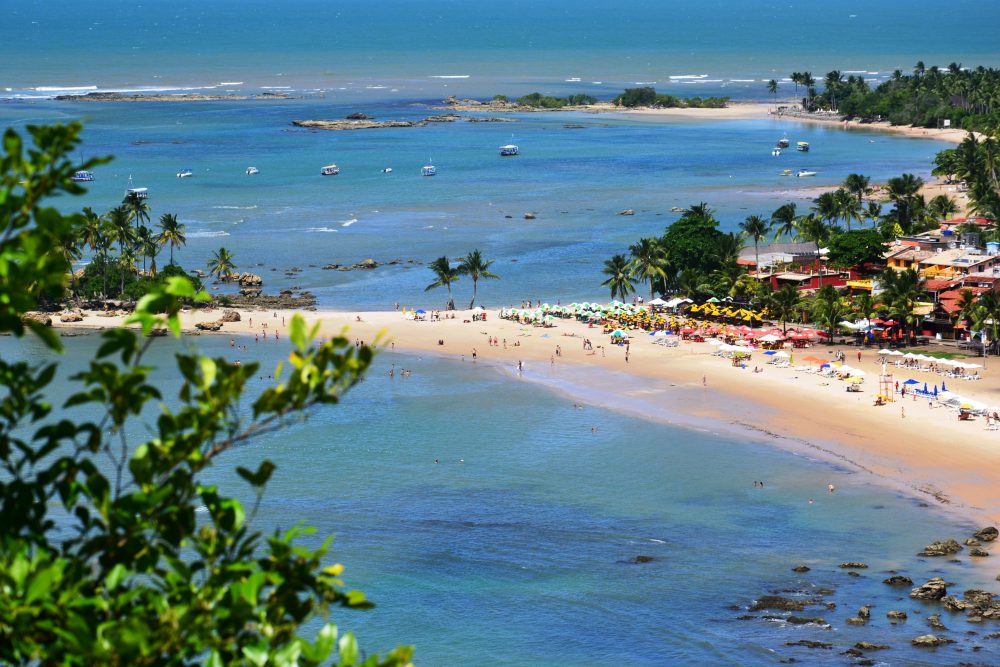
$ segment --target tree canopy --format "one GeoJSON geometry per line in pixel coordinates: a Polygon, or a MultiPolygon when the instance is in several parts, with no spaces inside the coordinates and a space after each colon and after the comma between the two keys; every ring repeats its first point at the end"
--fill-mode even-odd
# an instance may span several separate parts
{"type": "MultiPolygon", "coordinates": [[[[341,631],[328,616],[334,608],[366,609],[372,606],[360,592],[344,588],[341,565],[330,559],[330,539],[311,549],[300,539],[311,530],[301,526],[266,534],[253,524],[254,513],[207,481],[205,472],[231,448],[250,443],[319,408],[336,403],[360,379],[372,360],[372,350],[340,336],[321,344],[299,316],[290,321],[290,361],[274,375],[280,383],[241,403],[248,381],[258,375],[258,363],[236,364],[188,351],[175,355],[181,385],[176,395],[167,396],[153,382],[145,356],[161,328],[179,336],[181,299],[206,300],[185,277],[175,276],[143,296],[129,322],[139,329],[110,330],[86,369],[69,380],[77,389],[63,405],[54,405],[49,393],[60,363],[0,360],[0,635],[0,663],[9,664],[68,665],[319,665],[334,660],[341,665],[408,665],[412,649],[401,646],[383,657],[363,655],[353,634],[341,631]],[[155,422],[149,425],[149,408],[159,405],[155,422]],[[316,621],[309,637],[302,628],[316,621]]],[[[47,205],[51,197],[83,193],[70,179],[76,169],[93,167],[97,160],[74,166],[69,157],[79,143],[79,124],[26,128],[34,145],[28,148],[16,131],[6,130],[0,162],[0,332],[20,337],[32,330],[52,350],[61,349],[59,338],[37,321],[23,317],[44,297],[57,298],[64,291],[69,263],[61,251],[86,223],[86,216],[64,215],[47,205]]],[[[236,468],[252,494],[260,499],[276,466],[264,459],[255,470],[236,468]]]]}

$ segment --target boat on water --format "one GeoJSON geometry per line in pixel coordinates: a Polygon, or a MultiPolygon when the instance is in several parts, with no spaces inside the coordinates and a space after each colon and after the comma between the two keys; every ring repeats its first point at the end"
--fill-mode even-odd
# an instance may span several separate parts
{"type": "Polygon", "coordinates": [[[816,176],[817,172],[815,171],[802,169],[795,173],[797,177],[809,177],[816,176]]]}
{"type": "Polygon", "coordinates": [[[75,172],[71,179],[72,181],[77,182],[89,182],[94,180],[94,176],[92,172],[84,170],[80,170],[75,172]]]}
{"type": "Polygon", "coordinates": [[[387,168],[383,168],[382,173],[389,174],[387,173],[392,173],[393,169],[390,167],[385,167],[387,168]]]}
{"type": "Polygon", "coordinates": [[[790,143],[786,135],[777,141],[776,147],[780,149],[789,148],[790,143]]]}
{"type": "Polygon", "coordinates": [[[802,141],[798,141],[796,147],[797,151],[802,152],[809,152],[810,146],[808,142],[802,141]]]}
{"type": "Polygon", "coordinates": [[[421,176],[432,176],[436,175],[436,167],[431,164],[427,164],[421,168],[421,176]]]}
{"type": "Polygon", "coordinates": [[[338,175],[340,172],[338,165],[333,164],[325,166],[321,169],[321,176],[331,176],[338,175]]]}
{"type": "Polygon", "coordinates": [[[249,175],[254,175],[259,174],[259,169],[253,166],[251,166],[246,169],[246,174],[249,175]]]}
{"type": "Polygon", "coordinates": [[[189,168],[184,168],[175,175],[179,178],[185,178],[193,176],[193,171],[189,168]]]}
{"type": "Polygon", "coordinates": [[[133,180],[131,175],[129,175],[123,202],[131,198],[146,199],[148,196],[148,188],[144,187],[133,187],[133,180]]]}
{"type": "Polygon", "coordinates": [[[771,152],[772,156],[780,156],[782,151],[778,148],[773,148],[771,152]]]}
{"type": "Polygon", "coordinates": [[[779,171],[779,176],[791,176],[793,172],[791,169],[785,169],[780,172],[779,171]]]}
{"type": "Polygon", "coordinates": [[[499,156],[517,156],[519,153],[519,149],[517,145],[511,144],[500,146],[499,151],[499,156]]]}

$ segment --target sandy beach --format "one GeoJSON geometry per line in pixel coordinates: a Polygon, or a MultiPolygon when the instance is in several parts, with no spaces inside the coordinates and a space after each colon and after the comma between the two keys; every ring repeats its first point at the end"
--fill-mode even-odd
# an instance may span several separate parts
{"type": "MultiPolygon", "coordinates": [[[[520,361],[524,380],[557,378],[562,370],[591,402],[677,424],[710,424],[727,431],[737,429],[751,437],[873,474],[878,480],[981,521],[1000,522],[1000,431],[988,431],[983,418],[959,422],[956,412],[913,396],[879,407],[872,405],[880,368],[875,350],[863,350],[859,363],[856,348],[841,346],[849,364],[867,371],[862,393],[847,392],[845,382],[766,364],[768,358],[757,352],[745,369],[733,367],[729,360],[713,355],[714,345],[684,342],[672,349],[656,345],[642,332],[631,343],[627,362],[624,347],[611,345],[601,330],[573,320],[558,320],[555,327],[541,328],[500,319],[496,310],[489,310],[485,321],[472,321],[469,311],[457,311],[456,318],[433,322],[406,320],[400,312],[351,313],[328,311],[302,313],[308,322],[321,322],[321,337],[333,336],[348,328],[348,338],[369,343],[382,336],[381,354],[391,354],[392,350],[433,354],[473,363],[497,364],[515,376],[520,361]],[[641,381],[641,389],[620,390],[613,383],[625,373],[641,381]],[[591,339],[595,350],[584,351],[583,339],[591,339]]],[[[233,360],[252,361],[254,346],[284,344],[291,311],[241,311],[241,322],[227,323],[217,335],[234,337],[233,360]]],[[[979,381],[947,380],[951,391],[990,405],[1000,403],[1000,376],[987,368],[979,381]]],[[[86,314],[82,322],[59,325],[68,328],[107,328],[121,325],[123,318],[86,314]]],[[[942,381],[940,375],[889,366],[895,380],[913,379],[933,385],[942,381]]],[[[182,322],[190,334],[195,323],[219,319],[220,309],[187,312],[182,322]]],[[[819,345],[809,350],[796,350],[794,354],[827,354],[829,346],[819,345]]]]}

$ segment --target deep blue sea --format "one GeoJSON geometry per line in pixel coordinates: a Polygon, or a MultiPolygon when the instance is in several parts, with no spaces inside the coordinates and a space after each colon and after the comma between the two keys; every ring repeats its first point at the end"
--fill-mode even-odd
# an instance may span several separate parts
{"type": "MultiPolygon", "coordinates": [[[[506,114],[517,123],[438,123],[426,127],[325,133],[296,129],[290,122],[364,112],[381,120],[423,119],[445,96],[585,92],[606,98],[640,82],[671,93],[767,100],[764,81],[797,71],[862,73],[875,82],[920,60],[929,65],[1000,66],[1000,4],[974,1],[786,2],[731,0],[697,2],[513,0],[505,3],[387,0],[358,4],[312,1],[0,2],[0,126],[82,119],[86,128],[80,159],[113,154],[83,197],[58,202],[64,210],[113,208],[129,182],[149,189],[153,216],[174,212],[187,229],[188,243],[176,256],[186,268],[199,268],[221,244],[234,252],[238,268],[263,274],[267,291],[296,286],[315,292],[322,307],[357,309],[442,305],[444,293],[425,293],[432,259],[481,249],[502,279],[480,284],[480,301],[493,306],[530,299],[602,299],[600,265],[641,236],[660,233],[676,216],[670,209],[708,201],[726,230],[791,200],[806,208],[813,191],[859,171],[879,181],[908,171],[926,177],[940,142],[770,120],[720,121],[585,114],[506,114]],[[131,104],[57,102],[51,96],[67,90],[286,92],[294,98],[281,101],[131,104]],[[770,148],[783,135],[812,143],[812,152],[771,157],[770,148]],[[399,265],[344,273],[320,268],[370,258],[399,265]],[[514,141],[522,150],[517,158],[499,158],[496,147],[514,141]],[[781,169],[817,170],[815,179],[782,178],[781,169]],[[332,162],[343,170],[335,179],[318,176],[332,162]],[[433,179],[419,176],[428,161],[439,169],[433,179]]],[[[933,539],[966,536],[974,526],[880,485],[861,473],[790,453],[770,441],[684,420],[663,405],[648,420],[616,409],[629,399],[587,394],[571,374],[517,376],[488,365],[383,352],[370,376],[344,402],[269,440],[230,453],[212,475],[226,488],[244,494],[231,470],[267,456],[279,465],[258,521],[265,530],[301,520],[337,537],[335,553],[350,584],[366,591],[380,605],[372,613],[337,615],[372,650],[414,642],[419,665],[594,665],[772,665],[791,657],[803,664],[846,665],[842,651],[860,640],[890,643],[883,665],[1000,664],[998,641],[969,635],[963,618],[943,618],[959,643],[931,654],[908,647],[931,611],[880,584],[889,569],[989,588],[996,573],[972,564],[923,562],[911,555],[933,539]],[[832,588],[833,611],[815,610],[832,628],[737,620],[750,600],[770,591],[832,588]],[[864,603],[876,604],[871,624],[860,628],[843,623],[864,603]],[[872,566],[856,579],[836,567],[846,559],[872,566]],[[911,613],[908,624],[889,625],[883,614],[899,607],[911,613]],[[801,639],[833,642],[831,651],[785,645],[801,639]],[[414,369],[412,378],[387,379],[390,363],[414,369]],[[803,561],[814,569],[803,576],[790,570],[803,561]],[[637,554],[655,558],[650,564],[629,564],[637,554]]],[[[97,347],[96,335],[67,340],[67,366],[79,366],[97,347]]],[[[2,357],[43,358],[35,342],[0,339],[2,357]]],[[[273,343],[245,352],[272,368],[285,349],[273,343]]],[[[228,341],[203,336],[196,344],[209,353],[233,357],[228,341]]],[[[151,361],[169,366],[174,342],[157,341],[151,361]]],[[[469,299],[470,285],[459,282],[455,301],[469,299]]]]}

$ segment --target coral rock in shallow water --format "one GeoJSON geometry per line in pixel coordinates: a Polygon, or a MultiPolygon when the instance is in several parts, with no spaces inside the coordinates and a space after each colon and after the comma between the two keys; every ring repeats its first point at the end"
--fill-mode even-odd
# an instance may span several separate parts
{"type": "Polygon", "coordinates": [[[963,547],[955,539],[951,539],[944,541],[936,541],[926,546],[923,550],[916,555],[923,556],[936,557],[954,554],[962,551],[963,547]]]}
{"type": "Polygon", "coordinates": [[[909,596],[914,599],[933,600],[939,600],[943,598],[947,595],[947,583],[939,577],[935,577],[919,587],[913,588],[909,596]]]}
{"type": "Polygon", "coordinates": [[[1000,537],[1000,531],[995,527],[990,526],[982,529],[975,533],[973,537],[978,540],[984,542],[992,541],[996,540],[999,535],[1000,537]]]}
{"type": "Polygon", "coordinates": [[[931,634],[915,637],[911,642],[914,646],[925,647],[935,647],[949,643],[954,643],[954,640],[948,639],[931,634]]]}

